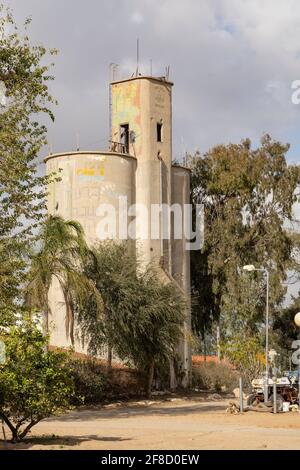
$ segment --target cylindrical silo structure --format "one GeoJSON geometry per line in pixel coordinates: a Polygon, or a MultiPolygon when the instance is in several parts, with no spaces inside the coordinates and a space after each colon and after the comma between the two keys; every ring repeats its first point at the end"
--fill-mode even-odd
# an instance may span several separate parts
{"type": "MultiPolygon", "coordinates": [[[[138,76],[111,82],[111,125],[110,152],[73,152],[53,154],[46,157],[47,175],[54,173],[61,179],[49,184],[48,208],[49,214],[57,214],[68,220],[76,220],[83,226],[88,243],[92,245],[106,238],[117,240],[130,239],[130,245],[142,261],[158,266],[162,282],[176,281],[189,302],[190,296],[190,259],[186,236],[184,230],[184,221],[189,201],[189,171],[185,168],[172,165],[172,84],[167,77],[138,76]],[[173,204],[182,218],[175,221],[172,213],[173,204]],[[111,211],[111,217],[107,217],[106,211],[111,211]],[[126,232],[130,226],[130,233],[126,232]],[[177,238],[175,232],[180,233],[177,238]]],[[[55,279],[49,297],[51,313],[49,319],[52,346],[66,347],[70,345],[65,333],[65,302],[55,279]]],[[[178,349],[182,370],[184,374],[183,384],[188,386],[190,367],[190,311],[188,307],[184,327],[184,335],[178,349]]],[[[77,339],[75,346],[76,352],[86,352],[77,339]]]]}
{"type": "MultiPolygon", "coordinates": [[[[122,229],[119,225],[119,208],[123,207],[126,199],[128,206],[135,203],[135,179],[136,159],[125,154],[98,152],[72,152],[66,153],[52,154],[46,158],[47,174],[56,173],[61,181],[54,181],[49,185],[48,210],[49,214],[57,214],[67,219],[73,219],[82,223],[88,243],[94,244],[99,238],[97,232],[102,219],[101,208],[111,206],[115,208],[117,222],[115,239],[122,238],[122,229]]],[[[107,229],[112,230],[113,226],[107,229]]]]}
{"type": "MultiPolygon", "coordinates": [[[[61,153],[49,155],[45,161],[48,175],[53,173],[58,176],[59,180],[55,179],[49,184],[48,195],[48,213],[59,215],[68,220],[76,220],[83,226],[87,242],[92,245],[105,238],[120,239],[127,239],[127,228],[130,221],[128,217],[126,208],[135,203],[135,186],[136,158],[127,155],[111,152],[78,152],[61,153]]],[[[50,313],[49,317],[50,339],[50,344],[60,347],[70,346],[70,342],[66,337],[65,326],[66,309],[62,293],[54,278],[49,295],[50,313]]],[[[79,352],[86,352],[77,338],[74,349],[79,352]]]]}

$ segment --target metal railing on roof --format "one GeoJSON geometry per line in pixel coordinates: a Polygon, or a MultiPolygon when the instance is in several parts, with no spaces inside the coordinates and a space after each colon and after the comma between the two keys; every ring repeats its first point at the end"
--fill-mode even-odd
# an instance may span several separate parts
{"type": "Polygon", "coordinates": [[[109,150],[112,152],[125,154],[129,154],[129,150],[128,145],[127,145],[123,143],[110,140],[109,143],[110,143],[109,150]]]}

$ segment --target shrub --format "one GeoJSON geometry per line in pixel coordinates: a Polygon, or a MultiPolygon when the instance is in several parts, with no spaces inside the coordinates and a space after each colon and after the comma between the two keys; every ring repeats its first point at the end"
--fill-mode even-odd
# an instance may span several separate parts
{"type": "Polygon", "coordinates": [[[168,362],[176,355],[177,347],[182,335],[182,326],[185,318],[186,302],[182,293],[174,282],[162,282],[160,272],[151,264],[140,270],[140,260],[133,256],[130,247],[126,244],[110,242],[99,244],[93,251],[94,256],[85,268],[87,277],[93,280],[104,301],[106,313],[104,319],[98,315],[92,303],[79,310],[78,315],[78,322],[89,344],[89,350],[94,353],[103,347],[103,342],[108,343],[121,360],[127,360],[148,377],[144,384],[148,398],[151,394],[152,384],[157,364],[168,362]]]}
{"type": "Polygon", "coordinates": [[[9,334],[3,337],[6,350],[6,359],[4,365],[0,366],[0,416],[9,428],[12,434],[12,442],[19,442],[24,438],[33,426],[43,419],[55,414],[59,414],[69,408],[71,398],[74,392],[73,378],[67,360],[67,354],[60,352],[46,352],[48,338],[43,335],[32,321],[24,320],[21,325],[10,328],[9,334]]]}
{"type": "Polygon", "coordinates": [[[242,336],[236,336],[234,341],[229,342],[225,345],[222,345],[222,351],[243,377],[246,387],[251,388],[251,381],[255,378],[260,377],[264,367],[264,350],[260,343],[259,338],[242,336]]]}
{"type": "Polygon", "coordinates": [[[224,389],[229,392],[233,390],[238,384],[238,379],[236,373],[225,364],[206,363],[193,367],[192,378],[193,386],[201,389],[213,391],[221,391],[224,389]]]}
{"type": "Polygon", "coordinates": [[[85,404],[96,403],[103,400],[104,395],[107,384],[107,380],[102,371],[101,367],[93,360],[86,361],[82,360],[73,360],[70,364],[74,378],[75,394],[74,404],[78,405],[82,402],[79,397],[83,398],[85,404]]]}

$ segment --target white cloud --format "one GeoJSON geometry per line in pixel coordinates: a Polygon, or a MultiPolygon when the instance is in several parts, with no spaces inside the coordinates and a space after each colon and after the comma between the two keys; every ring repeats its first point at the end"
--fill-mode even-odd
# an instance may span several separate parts
{"type": "Polygon", "coordinates": [[[292,143],[291,159],[300,159],[300,135],[298,131],[300,107],[291,103],[291,82],[300,78],[300,0],[161,0],[157,1],[149,0],[90,0],[88,9],[81,0],[26,0],[7,0],[19,18],[31,14],[33,18],[32,30],[34,39],[60,49],[53,92],[59,98],[60,106],[57,111],[57,125],[51,129],[51,140],[56,142],[55,148],[67,148],[74,139],[69,139],[80,127],[82,144],[87,146],[89,141],[106,140],[108,119],[107,98],[108,66],[110,62],[120,63],[120,76],[130,75],[135,71],[136,37],[140,38],[140,70],[148,74],[152,58],[153,73],[163,75],[166,65],[171,65],[171,77],[174,82],[174,153],[177,158],[182,152],[182,145],[191,150],[197,147],[202,151],[219,142],[238,141],[245,136],[257,141],[263,132],[268,132],[276,138],[292,143]]]}
{"type": "Polygon", "coordinates": [[[140,24],[144,22],[144,16],[138,11],[134,11],[131,16],[130,18],[132,22],[136,24],[140,24]]]}

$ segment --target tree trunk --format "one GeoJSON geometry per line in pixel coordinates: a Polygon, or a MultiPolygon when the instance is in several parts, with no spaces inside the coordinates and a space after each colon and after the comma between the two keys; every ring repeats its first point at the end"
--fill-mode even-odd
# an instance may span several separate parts
{"type": "Polygon", "coordinates": [[[5,414],[1,413],[0,414],[1,419],[5,422],[5,423],[8,427],[11,432],[12,436],[11,442],[13,443],[18,442],[18,433],[16,429],[9,420],[6,416],[5,414]]]}
{"type": "Polygon", "coordinates": [[[207,358],[207,354],[206,339],[206,334],[204,330],[203,334],[203,338],[204,352],[204,361],[206,364],[207,358]]]}
{"type": "Polygon", "coordinates": [[[174,362],[174,358],[170,359],[170,387],[171,391],[174,391],[177,387],[177,381],[175,371],[174,362]]]}
{"type": "Polygon", "coordinates": [[[112,369],[112,349],[110,345],[108,346],[107,357],[107,369],[108,373],[111,373],[112,369]]]}
{"type": "Polygon", "coordinates": [[[217,341],[217,354],[218,362],[222,361],[221,360],[221,356],[220,343],[220,323],[218,320],[217,327],[216,339],[217,341]]]}
{"type": "Polygon", "coordinates": [[[6,435],[4,421],[2,417],[2,430],[4,442],[5,445],[7,441],[6,435]]]}
{"type": "Polygon", "coordinates": [[[152,385],[154,374],[154,370],[155,364],[154,359],[152,359],[149,365],[149,369],[147,381],[147,386],[146,395],[149,400],[151,397],[152,385]]]}
{"type": "MultiPolygon", "coordinates": [[[[47,307],[44,309],[43,316],[43,335],[46,336],[49,334],[49,310],[47,307]]],[[[49,349],[48,345],[48,341],[47,343],[44,347],[44,352],[47,353],[49,349]]]]}
{"type": "Polygon", "coordinates": [[[36,425],[39,421],[40,420],[32,420],[27,426],[21,433],[18,437],[19,441],[22,441],[24,438],[28,433],[32,427],[36,425]]]}
{"type": "Polygon", "coordinates": [[[47,306],[44,310],[43,315],[43,333],[45,336],[48,335],[49,329],[49,320],[48,309],[47,306]]]}

